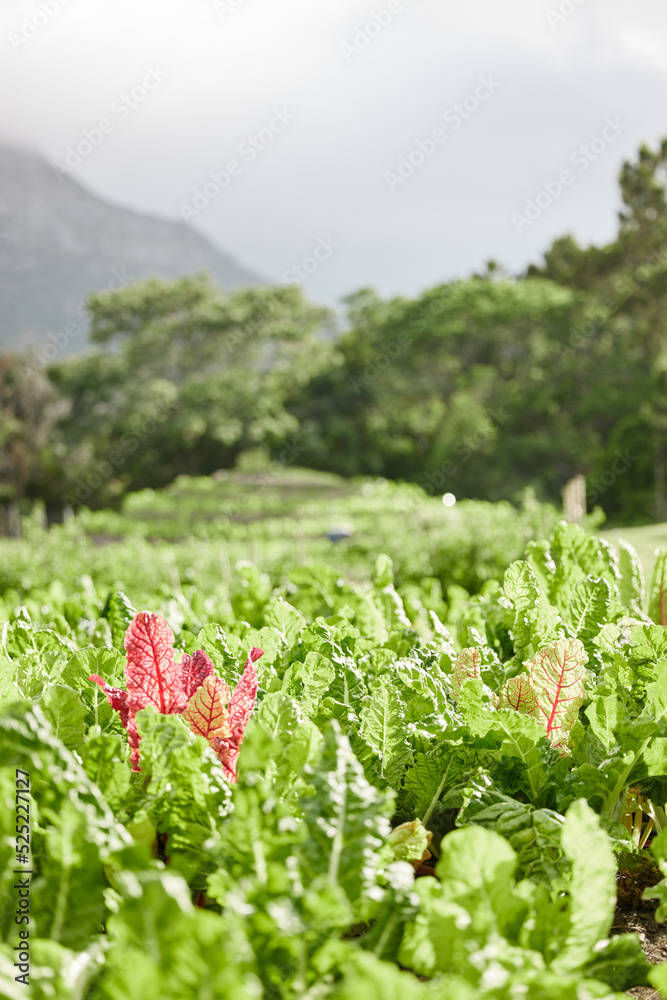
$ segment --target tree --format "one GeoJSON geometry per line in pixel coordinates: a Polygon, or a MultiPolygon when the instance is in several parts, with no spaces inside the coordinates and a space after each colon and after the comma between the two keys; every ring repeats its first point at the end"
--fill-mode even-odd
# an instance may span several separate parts
{"type": "Polygon", "coordinates": [[[616,239],[603,247],[580,248],[570,236],[556,240],[545,256],[544,268],[530,268],[528,274],[538,274],[585,293],[585,307],[576,324],[576,350],[580,359],[588,354],[593,363],[583,365],[588,375],[584,404],[590,413],[592,403],[597,408],[601,442],[592,478],[606,475],[618,452],[632,456],[632,488],[617,485],[606,501],[612,510],[624,503],[632,516],[653,515],[663,521],[667,516],[666,474],[667,422],[667,222],[667,139],[654,151],[642,145],[635,161],[624,163],[619,178],[624,207],[619,214],[620,226],[616,239]]]}
{"type": "Polygon", "coordinates": [[[457,494],[494,497],[506,495],[536,478],[553,493],[557,488],[559,459],[569,460],[573,444],[582,440],[553,418],[562,405],[553,376],[558,343],[565,341],[575,295],[545,279],[513,281],[497,276],[492,268],[487,276],[438,286],[413,301],[397,298],[385,303],[367,289],[347,300],[350,329],[338,344],[343,365],[316,377],[307,395],[295,402],[294,411],[304,423],[304,436],[310,445],[307,457],[314,464],[349,474],[363,472],[416,480],[435,491],[450,490],[457,494]]]}
{"type": "Polygon", "coordinates": [[[28,494],[34,495],[37,481],[45,485],[47,467],[57,464],[54,453],[55,449],[54,428],[68,406],[58,395],[46,375],[37,367],[31,355],[6,354],[0,356],[0,491],[5,500],[18,502],[28,494]]]}
{"type": "Polygon", "coordinates": [[[182,473],[199,475],[232,465],[241,451],[262,444],[277,448],[299,425],[285,407],[285,399],[325,364],[332,348],[320,331],[331,320],[328,311],[309,304],[298,287],[254,288],[226,294],[203,274],[170,282],[154,279],[90,297],[91,340],[99,349],[64,362],[50,370],[58,386],[71,401],[71,409],[63,426],[68,441],[86,451],[73,501],[99,504],[113,501],[127,489],[163,485],[182,473]]]}

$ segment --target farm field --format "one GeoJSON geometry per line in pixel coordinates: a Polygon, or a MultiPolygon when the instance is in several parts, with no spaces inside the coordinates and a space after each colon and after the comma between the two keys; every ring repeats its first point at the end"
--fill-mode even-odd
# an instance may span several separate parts
{"type": "MultiPolygon", "coordinates": [[[[667,631],[658,624],[665,555],[657,557],[654,585],[646,586],[636,551],[560,521],[559,512],[526,496],[521,506],[466,501],[449,508],[415,488],[372,479],[352,480],[296,469],[178,481],[168,490],[130,494],[121,513],[85,511],[49,531],[27,518],[23,541],[0,541],[0,898],[0,995],[25,997],[13,963],[30,948],[30,995],[40,1000],[303,997],[486,1000],[652,997],[667,987],[667,965],[648,966],[635,928],[667,915],[667,631]],[[29,900],[29,937],[19,939],[16,916],[25,912],[29,900]],[[19,895],[16,871],[29,873],[29,896],[19,895]],[[15,825],[16,803],[26,802],[28,815],[15,825]]],[[[664,958],[657,923],[653,963],[664,958]]]]}

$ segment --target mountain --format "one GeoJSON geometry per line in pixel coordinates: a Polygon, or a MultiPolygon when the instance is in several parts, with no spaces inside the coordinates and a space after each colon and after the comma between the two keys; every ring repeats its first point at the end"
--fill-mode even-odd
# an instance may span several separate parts
{"type": "Polygon", "coordinates": [[[68,175],[59,176],[46,160],[34,154],[0,145],[0,349],[55,343],[64,354],[84,349],[88,324],[82,307],[89,293],[115,287],[152,275],[170,279],[206,270],[226,290],[265,283],[258,275],[246,270],[183,222],[165,220],[118,206],[97,197],[68,175]]]}

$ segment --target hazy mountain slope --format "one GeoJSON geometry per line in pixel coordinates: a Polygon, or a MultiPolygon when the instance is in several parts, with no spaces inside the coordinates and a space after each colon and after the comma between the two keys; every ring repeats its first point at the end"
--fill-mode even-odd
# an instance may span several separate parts
{"type": "Polygon", "coordinates": [[[47,161],[35,155],[0,145],[0,347],[48,343],[48,333],[58,334],[69,323],[79,324],[80,333],[70,338],[66,352],[81,350],[85,343],[85,322],[80,309],[88,293],[153,275],[172,278],[206,269],[220,285],[229,289],[263,283],[260,277],[247,271],[184,223],[167,221],[110,204],[89,192],[70,176],[59,177],[47,161]]]}

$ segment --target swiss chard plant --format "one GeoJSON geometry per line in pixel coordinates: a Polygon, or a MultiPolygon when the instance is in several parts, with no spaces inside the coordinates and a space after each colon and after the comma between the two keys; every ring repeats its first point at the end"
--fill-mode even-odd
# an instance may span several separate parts
{"type": "Polygon", "coordinates": [[[125,670],[126,690],[111,686],[97,674],[91,674],[90,680],[101,686],[110,704],[119,714],[122,724],[128,735],[133,770],[140,771],[140,738],[135,715],[149,705],[162,715],[181,714],[194,733],[205,738],[219,757],[229,780],[236,781],[237,762],[246,726],[254,707],[258,685],[254,663],[264,652],[259,648],[251,648],[240,679],[232,694],[225,680],[215,676],[212,661],[202,649],[185,655],[179,663],[174,659],[174,636],[163,616],[140,611],[129,625],[124,641],[127,657],[125,670]]]}
{"type": "MultiPolygon", "coordinates": [[[[346,579],[326,566],[290,566],[273,582],[252,566],[239,566],[239,593],[213,616],[205,598],[156,590],[152,612],[136,612],[128,598],[84,580],[78,594],[51,592],[10,612],[0,634],[0,891],[10,902],[16,864],[12,810],[16,767],[31,774],[32,988],[36,1000],[99,1000],[221,997],[355,1000],[360,996],[480,1000],[620,998],[624,989],[647,983],[649,973],[636,935],[611,936],[618,858],[653,846],[664,873],[667,788],[667,629],[660,621],[660,587],[645,600],[639,564],[629,547],[617,552],[581,529],[562,524],[472,596],[456,585],[402,584],[387,557],[379,557],[368,583],[346,579]]],[[[0,906],[0,992],[15,998],[13,909],[0,906]]],[[[651,981],[664,983],[665,969],[656,970],[651,981]]]]}

